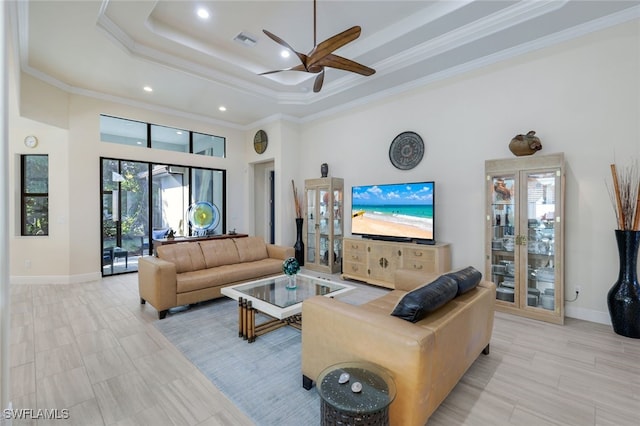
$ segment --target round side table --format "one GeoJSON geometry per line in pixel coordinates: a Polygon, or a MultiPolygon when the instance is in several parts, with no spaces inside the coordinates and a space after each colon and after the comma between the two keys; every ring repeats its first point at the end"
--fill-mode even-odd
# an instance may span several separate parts
{"type": "Polygon", "coordinates": [[[363,425],[389,426],[388,408],[395,397],[396,391],[395,385],[389,373],[381,367],[373,364],[362,362],[347,362],[330,366],[320,373],[316,381],[316,386],[321,398],[321,421],[323,426],[336,425],[363,425]],[[340,384],[340,378],[345,372],[349,375],[348,381],[340,384]],[[353,392],[352,387],[356,382],[361,384],[361,391],[353,392]]]}

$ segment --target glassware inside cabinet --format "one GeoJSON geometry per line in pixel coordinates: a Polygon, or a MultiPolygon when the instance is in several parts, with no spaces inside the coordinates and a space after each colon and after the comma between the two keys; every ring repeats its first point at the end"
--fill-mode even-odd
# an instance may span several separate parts
{"type": "Polygon", "coordinates": [[[556,187],[556,175],[554,171],[534,172],[527,174],[527,222],[528,228],[527,255],[528,275],[527,306],[550,310],[555,310],[555,264],[554,260],[555,246],[555,239],[556,187]]]}
{"type": "Polygon", "coordinates": [[[328,265],[329,251],[328,239],[326,236],[322,235],[320,237],[320,264],[323,265],[328,265]]]}
{"type": "MultiPolygon", "coordinates": [[[[333,195],[333,209],[334,231],[334,235],[342,235],[342,210],[343,212],[342,204],[342,190],[334,190],[333,195]]],[[[342,256],[338,256],[339,258],[342,256]]]]}
{"type": "Polygon", "coordinates": [[[307,213],[307,238],[306,240],[307,262],[315,262],[316,250],[316,240],[315,238],[317,225],[316,222],[319,219],[313,215],[317,215],[316,210],[316,189],[309,189],[306,191],[307,207],[306,211],[307,213]]]}
{"type": "Polygon", "coordinates": [[[492,237],[491,248],[492,280],[498,286],[496,298],[510,303],[515,301],[515,258],[514,254],[515,246],[514,224],[515,206],[515,178],[512,174],[505,176],[496,176],[492,177],[491,194],[491,208],[492,214],[491,221],[492,237]]]}

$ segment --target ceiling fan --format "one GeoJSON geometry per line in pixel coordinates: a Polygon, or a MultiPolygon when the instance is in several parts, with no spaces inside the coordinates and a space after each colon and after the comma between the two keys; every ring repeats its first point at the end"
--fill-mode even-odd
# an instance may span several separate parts
{"type": "Polygon", "coordinates": [[[307,55],[297,52],[285,41],[269,31],[263,29],[263,32],[274,41],[294,53],[300,60],[301,64],[290,68],[265,72],[258,75],[263,75],[286,71],[300,71],[318,74],[315,80],[313,90],[315,92],[319,92],[322,88],[324,77],[324,68],[327,67],[339,69],[360,74],[365,76],[369,76],[375,73],[374,69],[368,67],[346,58],[333,54],[334,51],[354,40],[360,36],[361,32],[361,26],[355,26],[333,36],[319,44],[316,43],[316,0],[314,0],[314,47],[307,55]]]}

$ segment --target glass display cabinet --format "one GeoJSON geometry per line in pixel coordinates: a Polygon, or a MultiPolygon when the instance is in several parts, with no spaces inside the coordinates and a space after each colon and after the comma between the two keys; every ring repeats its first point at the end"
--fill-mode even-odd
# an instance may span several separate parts
{"type": "Polygon", "coordinates": [[[496,299],[496,310],[559,324],[564,322],[563,236],[564,202],[564,155],[560,153],[551,155],[519,157],[510,159],[489,160],[485,161],[486,183],[486,262],[485,273],[497,286],[496,299]]]}
{"type": "Polygon", "coordinates": [[[327,177],[305,180],[306,219],[304,223],[303,234],[306,253],[305,258],[305,267],[312,270],[329,273],[336,273],[341,271],[342,257],[343,215],[343,190],[344,186],[342,178],[327,177]]]}

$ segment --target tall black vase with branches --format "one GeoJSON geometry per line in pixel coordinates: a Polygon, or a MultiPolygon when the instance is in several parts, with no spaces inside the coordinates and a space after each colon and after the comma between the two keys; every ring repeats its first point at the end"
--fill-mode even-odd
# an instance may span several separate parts
{"type": "Polygon", "coordinates": [[[615,164],[611,164],[611,169],[613,181],[613,190],[609,190],[617,220],[618,228],[615,233],[619,257],[619,271],[618,278],[607,294],[607,302],[614,332],[621,335],[632,338],[640,338],[640,285],[638,281],[638,253],[640,245],[640,173],[637,162],[632,166],[617,172],[615,164]]]}
{"type": "Polygon", "coordinates": [[[303,228],[302,205],[300,198],[298,196],[297,189],[293,180],[292,181],[292,186],[296,219],[295,218],[296,226],[296,241],[293,247],[295,252],[295,257],[298,262],[300,266],[304,266],[304,246],[302,234],[303,228]]]}

